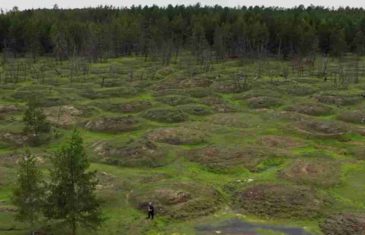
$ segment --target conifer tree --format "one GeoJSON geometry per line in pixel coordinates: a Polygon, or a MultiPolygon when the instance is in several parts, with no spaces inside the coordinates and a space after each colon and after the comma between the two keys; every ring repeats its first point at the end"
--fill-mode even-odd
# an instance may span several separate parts
{"type": "Polygon", "coordinates": [[[51,171],[51,181],[49,189],[50,193],[48,197],[46,209],[46,214],[47,218],[64,220],[70,227],[73,235],[75,235],[79,225],[83,227],[95,230],[100,226],[103,221],[100,208],[100,203],[97,199],[95,193],[95,189],[97,182],[95,175],[95,172],[88,171],[89,165],[88,159],[83,146],[83,141],[78,131],[75,129],[69,142],[61,148],[57,155],[53,159],[53,168],[51,171]]]}
{"type": "Polygon", "coordinates": [[[34,223],[37,222],[41,215],[43,202],[44,198],[44,185],[42,179],[42,174],[38,167],[36,162],[36,158],[31,154],[31,152],[27,149],[24,156],[20,159],[19,164],[18,174],[16,186],[13,193],[13,202],[17,209],[16,219],[20,221],[28,221],[32,227],[34,223]]]}

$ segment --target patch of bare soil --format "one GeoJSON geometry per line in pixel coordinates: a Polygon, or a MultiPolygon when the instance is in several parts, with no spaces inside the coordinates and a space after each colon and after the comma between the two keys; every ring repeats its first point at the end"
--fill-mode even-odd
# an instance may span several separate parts
{"type": "Polygon", "coordinates": [[[93,131],[102,132],[109,132],[114,133],[130,131],[135,130],[139,128],[140,124],[139,120],[131,116],[126,116],[124,117],[104,117],[93,120],[91,120],[85,123],[84,127],[89,130],[93,131]]]}
{"type": "Polygon", "coordinates": [[[338,119],[346,122],[358,124],[365,124],[365,112],[363,111],[357,110],[359,111],[348,111],[341,113],[338,117],[338,119]]]}
{"type": "Polygon", "coordinates": [[[297,129],[301,132],[311,135],[319,137],[324,137],[333,138],[340,137],[344,135],[348,132],[346,128],[342,125],[336,122],[330,121],[321,121],[311,120],[313,121],[306,120],[308,121],[304,121],[297,123],[297,129]]]}
{"type": "Polygon", "coordinates": [[[17,106],[13,105],[0,105],[0,114],[11,113],[16,112],[20,110],[17,106]]]}
{"type": "Polygon", "coordinates": [[[175,145],[188,144],[200,144],[206,142],[207,135],[203,132],[198,130],[190,129],[192,128],[181,127],[178,127],[174,128],[164,128],[156,129],[147,134],[147,138],[152,141],[157,142],[166,143],[175,145]]]}
{"type": "Polygon", "coordinates": [[[9,132],[5,133],[0,133],[0,141],[10,145],[13,146],[20,147],[24,146],[28,144],[30,140],[30,138],[22,133],[14,133],[9,132]]]}
{"type": "Polygon", "coordinates": [[[328,115],[332,113],[332,108],[321,104],[311,103],[305,103],[303,104],[297,104],[293,106],[287,108],[287,111],[297,112],[303,114],[314,116],[328,115]]]}
{"type": "Polygon", "coordinates": [[[358,214],[345,213],[341,214],[338,214],[330,216],[323,221],[320,225],[322,232],[326,235],[365,235],[365,214],[358,214]]]}
{"type": "Polygon", "coordinates": [[[148,140],[141,139],[139,140],[131,141],[127,143],[118,144],[101,141],[94,143],[92,147],[94,151],[98,156],[99,161],[114,165],[118,165],[135,167],[139,166],[148,167],[156,167],[161,166],[166,164],[166,151],[154,143],[148,140]]]}
{"type": "Polygon", "coordinates": [[[358,96],[353,96],[335,95],[319,95],[314,97],[320,102],[326,104],[341,106],[353,105],[358,103],[361,102],[362,97],[360,95],[358,96]]]}
{"type": "Polygon", "coordinates": [[[165,96],[159,97],[156,99],[160,102],[173,106],[188,104],[193,103],[196,101],[190,97],[179,95],[171,95],[169,96],[165,96]]]}
{"type": "Polygon", "coordinates": [[[215,147],[210,146],[197,149],[190,150],[183,154],[186,158],[193,162],[196,162],[214,171],[222,171],[235,168],[246,168],[251,171],[256,171],[259,164],[268,158],[270,154],[261,148],[249,147],[240,149],[236,149],[215,147]]]}
{"type": "Polygon", "coordinates": [[[258,144],[264,146],[272,148],[285,148],[283,149],[290,148],[294,148],[298,147],[303,146],[303,142],[299,140],[294,139],[290,137],[285,136],[281,136],[267,135],[269,136],[265,136],[261,137],[258,141],[258,144]]]}
{"type": "Polygon", "coordinates": [[[130,198],[131,202],[139,209],[142,211],[146,211],[148,203],[152,202],[155,208],[157,216],[165,216],[174,219],[185,219],[208,215],[219,209],[222,203],[221,197],[220,193],[213,188],[208,186],[202,185],[192,182],[177,183],[175,182],[165,182],[162,184],[157,184],[150,186],[138,188],[131,193],[130,198]]]}
{"type": "Polygon", "coordinates": [[[65,105],[63,106],[57,106],[46,108],[44,109],[44,113],[46,116],[48,121],[53,125],[66,128],[69,127],[74,126],[76,125],[78,121],[80,116],[83,114],[82,111],[70,105],[65,105]]]}
{"type": "Polygon", "coordinates": [[[282,103],[283,102],[279,99],[274,97],[260,96],[262,97],[254,97],[250,98],[247,100],[248,104],[249,107],[254,109],[265,108],[271,108],[280,106],[282,103]]]}
{"type": "Polygon", "coordinates": [[[340,174],[341,170],[339,164],[333,160],[323,159],[318,159],[306,160],[298,159],[293,162],[290,166],[280,172],[279,175],[282,178],[298,183],[305,184],[322,186],[327,187],[334,186],[340,182],[340,174]]]}
{"type": "Polygon", "coordinates": [[[209,123],[230,127],[242,128],[246,128],[249,127],[247,120],[245,120],[238,114],[217,114],[210,116],[208,119],[209,123]]]}
{"type": "Polygon", "coordinates": [[[106,108],[110,111],[115,112],[132,113],[135,113],[143,111],[148,109],[152,107],[152,103],[150,101],[140,100],[135,100],[137,101],[133,101],[116,104],[111,104],[109,108],[106,108]]]}
{"type": "Polygon", "coordinates": [[[306,218],[306,219],[315,217],[321,214],[326,204],[325,200],[312,189],[307,187],[278,184],[258,184],[260,185],[251,186],[235,194],[235,202],[236,206],[245,212],[259,216],[267,217],[286,218],[306,218]]]}
{"type": "Polygon", "coordinates": [[[226,113],[235,112],[236,110],[236,108],[231,105],[221,98],[217,96],[209,96],[201,99],[201,102],[206,105],[210,106],[215,112],[222,113],[226,113]]]}

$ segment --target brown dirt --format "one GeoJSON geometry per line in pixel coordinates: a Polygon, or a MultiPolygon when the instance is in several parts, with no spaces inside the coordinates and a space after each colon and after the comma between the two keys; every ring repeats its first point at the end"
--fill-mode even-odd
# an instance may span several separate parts
{"type": "Polygon", "coordinates": [[[283,136],[278,136],[268,135],[270,136],[265,136],[261,137],[258,141],[258,144],[261,145],[268,147],[277,148],[294,148],[298,147],[303,146],[303,142],[299,140],[294,139],[289,137],[283,136]]]}
{"type": "Polygon", "coordinates": [[[346,122],[358,124],[365,124],[365,112],[363,111],[359,111],[359,110],[357,111],[348,111],[341,113],[338,117],[338,119],[346,122]]]}
{"type": "Polygon", "coordinates": [[[340,181],[340,174],[341,170],[339,164],[332,160],[324,159],[308,160],[304,160],[298,159],[293,162],[289,167],[281,171],[279,174],[280,177],[297,183],[305,184],[322,186],[327,187],[337,185],[340,181]]]}
{"type": "Polygon", "coordinates": [[[341,214],[338,214],[330,216],[323,221],[320,225],[322,232],[326,235],[365,235],[365,214],[358,214],[345,213],[341,214]]]}
{"type": "Polygon", "coordinates": [[[78,109],[73,106],[69,105],[66,105],[62,106],[57,106],[46,108],[44,109],[44,113],[47,117],[47,120],[52,124],[56,126],[67,128],[68,127],[75,126],[79,120],[79,117],[84,113],[78,109]]]}
{"type": "Polygon", "coordinates": [[[314,116],[328,115],[332,113],[332,108],[329,107],[321,104],[309,103],[305,103],[303,104],[299,104],[292,106],[286,109],[289,111],[297,112],[303,114],[314,116]]]}
{"type": "Polygon", "coordinates": [[[20,110],[17,106],[13,105],[0,105],[0,114],[2,114],[16,112],[20,110]]]}
{"type": "Polygon", "coordinates": [[[348,132],[346,128],[342,125],[339,123],[331,121],[323,121],[311,120],[313,121],[306,120],[308,121],[304,121],[297,123],[297,127],[299,131],[308,134],[319,137],[324,137],[333,138],[340,137],[344,135],[348,132]]]}
{"type": "Polygon", "coordinates": [[[304,218],[306,219],[319,216],[326,203],[314,190],[306,187],[276,184],[261,184],[259,185],[251,186],[237,193],[235,196],[236,205],[245,212],[259,216],[281,218],[304,218]]]}
{"type": "Polygon", "coordinates": [[[247,101],[250,108],[258,109],[261,108],[269,108],[281,106],[282,102],[280,99],[272,97],[260,96],[262,97],[253,97],[248,99],[247,101]]]}
{"type": "Polygon", "coordinates": [[[19,147],[24,146],[28,144],[30,140],[27,136],[22,133],[12,133],[9,132],[5,133],[0,133],[0,141],[4,142],[10,145],[19,147]]]}
{"type": "Polygon", "coordinates": [[[201,131],[188,128],[184,127],[178,127],[176,128],[164,128],[156,129],[151,132],[147,134],[147,138],[152,141],[166,143],[175,145],[186,144],[198,144],[203,143],[206,141],[207,135],[201,131]]]}
{"type": "Polygon", "coordinates": [[[121,132],[125,132],[135,130],[139,128],[140,124],[139,120],[131,116],[127,116],[123,117],[104,117],[86,122],[84,126],[87,129],[92,130],[90,131],[107,132],[116,133],[121,132]]]}

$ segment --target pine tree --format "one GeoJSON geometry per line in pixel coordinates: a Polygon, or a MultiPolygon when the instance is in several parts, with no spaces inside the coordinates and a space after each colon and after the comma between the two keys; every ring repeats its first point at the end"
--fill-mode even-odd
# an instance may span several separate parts
{"type": "Polygon", "coordinates": [[[45,133],[47,133],[46,134],[50,132],[51,128],[50,124],[47,122],[46,117],[43,112],[41,108],[39,107],[35,101],[29,101],[23,117],[23,121],[25,122],[25,126],[23,131],[27,134],[31,136],[33,144],[39,144],[40,142],[40,134],[45,133]]]}
{"type": "Polygon", "coordinates": [[[20,221],[27,221],[33,226],[34,223],[37,222],[41,215],[44,196],[44,187],[42,179],[42,174],[37,165],[36,160],[29,150],[26,150],[24,157],[18,162],[19,166],[16,187],[13,193],[13,203],[17,206],[18,210],[17,209],[16,219],[20,221]]]}
{"type": "Polygon", "coordinates": [[[94,172],[87,171],[89,166],[88,158],[83,147],[83,141],[78,131],[75,130],[72,135],[71,140],[65,145],[61,149],[53,160],[53,168],[51,172],[50,194],[47,201],[46,214],[47,218],[64,220],[70,227],[73,235],[75,235],[78,226],[80,225],[87,228],[94,229],[100,226],[103,220],[101,215],[100,204],[95,195],[95,189],[97,182],[94,172]]]}

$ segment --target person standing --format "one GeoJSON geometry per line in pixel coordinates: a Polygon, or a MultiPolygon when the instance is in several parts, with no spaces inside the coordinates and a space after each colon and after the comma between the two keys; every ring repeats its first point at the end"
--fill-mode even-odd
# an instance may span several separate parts
{"type": "Polygon", "coordinates": [[[154,208],[151,201],[150,203],[149,201],[148,208],[148,218],[146,219],[150,219],[153,220],[154,218],[154,213],[155,215],[154,211],[154,208]]]}

